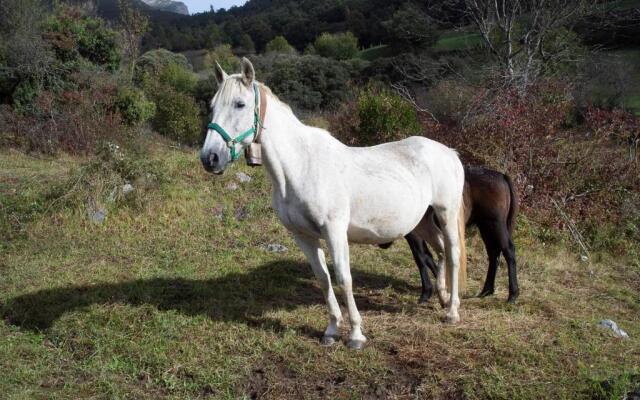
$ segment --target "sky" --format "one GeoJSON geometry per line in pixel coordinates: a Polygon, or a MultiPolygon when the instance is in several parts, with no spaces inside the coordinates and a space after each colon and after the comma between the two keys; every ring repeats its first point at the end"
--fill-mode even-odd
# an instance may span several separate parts
{"type": "Polygon", "coordinates": [[[204,11],[208,11],[210,9],[210,5],[213,5],[216,10],[223,8],[227,9],[234,5],[239,6],[244,4],[247,0],[179,0],[187,5],[191,14],[204,11]]]}

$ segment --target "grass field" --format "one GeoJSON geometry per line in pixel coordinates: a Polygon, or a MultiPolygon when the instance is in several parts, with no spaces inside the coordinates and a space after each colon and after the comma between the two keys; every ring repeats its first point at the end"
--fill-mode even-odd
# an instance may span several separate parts
{"type": "Polygon", "coordinates": [[[482,45],[482,39],[478,33],[474,32],[460,32],[453,31],[449,32],[445,32],[439,39],[433,47],[437,51],[453,51],[468,50],[482,45]]]}
{"type": "Polygon", "coordinates": [[[106,206],[107,218],[101,225],[90,221],[82,204],[69,204],[49,198],[49,188],[67,177],[80,161],[72,158],[38,159],[16,152],[0,152],[0,209],[14,232],[5,238],[0,255],[0,397],[8,399],[162,399],[211,398],[312,399],[317,398],[366,399],[618,399],[640,381],[640,268],[639,261],[597,254],[591,263],[580,262],[568,248],[536,242],[527,233],[527,220],[520,219],[517,234],[521,295],[518,306],[506,305],[506,275],[501,267],[495,298],[475,299],[487,268],[478,235],[468,238],[470,283],[461,305],[462,323],[452,327],[441,322],[444,313],[433,299],[428,305],[418,305],[419,279],[406,244],[398,243],[386,251],[370,246],[351,246],[356,297],[370,342],[363,352],[350,351],[342,344],[326,349],[317,344],[326,322],[326,310],[319,287],[300,253],[269,207],[270,188],[263,170],[236,165],[221,178],[204,174],[195,152],[157,143],[151,152],[167,172],[170,180],[136,205],[106,206]],[[631,337],[623,341],[596,325],[602,318],[614,319],[631,337]],[[226,189],[240,169],[254,178],[234,190],[226,189]],[[290,250],[279,255],[261,249],[261,245],[280,242],[290,250]]]}

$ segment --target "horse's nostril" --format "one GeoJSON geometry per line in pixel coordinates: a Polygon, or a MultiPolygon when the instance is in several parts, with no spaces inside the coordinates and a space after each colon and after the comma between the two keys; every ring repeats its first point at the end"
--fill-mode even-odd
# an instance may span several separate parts
{"type": "Polygon", "coordinates": [[[218,163],[219,159],[218,155],[214,153],[213,155],[212,162],[214,165],[218,163]]]}

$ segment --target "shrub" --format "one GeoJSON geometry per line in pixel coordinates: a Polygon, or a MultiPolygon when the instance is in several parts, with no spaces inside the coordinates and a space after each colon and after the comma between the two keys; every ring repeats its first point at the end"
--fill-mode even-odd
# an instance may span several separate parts
{"type": "Polygon", "coordinates": [[[169,64],[161,70],[158,78],[160,82],[171,87],[177,91],[182,93],[189,94],[193,92],[198,82],[197,76],[189,70],[182,66],[177,64],[169,64]]]}
{"type": "Polygon", "coordinates": [[[156,113],[153,123],[153,127],[161,134],[179,142],[185,144],[195,144],[200,140],[201,132],[201,123],[199,115],[199,108],[194,99],[186,94],[177,91],[169,85],[158,85],[154,95],[154,99],[156,104],[156,113]]]}
{"type": "Polygon", "coordinates": [[[211,69],[215,67],[216,61],[223,69],[229,73],[233,71],[238,71],[240,67],[240,63],[238,58],[233,53],[229,44],[222,44],[217,46],[205,56],[204,65],[205,69],[211,69]]]}
{"type": "Polygon", "coordinates": [[[117,86],[110,75],[93,71],[89,76],[75,76],[75,87],[56,93],[45,89],[37,95],[28,113],[9,112],[5,114],[3,125],[0,129],[9,137],[8,141],[24,148],[25,150],[52,154],[62,150],[72,153],[86,153],[91,151],[98,140],[116,140],[124,135],[126,130],[122,123],[122,118],[116,106],[117,86]]]}
{"type": "Polygon", "coordinates": [[[124,121],[131,126],[138,125],[147,121],[155,115],[155,104],[147,99],[144,93],[138,89],[127,87],[119,88],[115,104],[115,106],[120,113],[124,121]]]}
{"type": "Polygon", "coordinates": [[[358,136],[358,142],[364,145],[371,145],[401,139],[405,137],[418,134],[420,130],[416,111],[413,105],[394,92],[384,89],[370,87],[359,94],[358,103],[359,128],[357,132],[358,136]]]}
{"type": "Polygon", "coordinates": [[[13,104],[15,108],[18,112],[26,112],[31,105],[33,101],[38,95],[41,91],[42,87],[41,83],[36,80],[30,79],[25,79],[20,82],[15,88],[12,95],[13,104]]]}
{"type": "Polygon", "coordinates": [[[266,44],[265,53],[283,53],[288,54],[295,53],[295,50],[288,42],[282,35],[276,37],[266,44]]]}
{"type": "Polygon", "coordinates": [[[441,80],[429,89],[426,98],[427,108],[439,121],[461,123],[466,115],[476,95],[477,90],[469,86],[453,80],[441,80]]]}
{"type": "Polygon", "coordinates": [[[350,102],[343,106],[340,112],[330,118],[331,129],[339,139],[350,145],[373,145],[390,141],[399,140],[408,136],[419,134],[421,130],[416,111],[412,104],[406,101],[396,93],[387,89],[370,86],[359,93],[357,101],[350,102]]]}
{"type": "Polygon", "coordinates": [[[80,56],[94,64],[102,66],[113,72],[118,69],[121,61],[121,54],[118,45],[119,38],[116,32],[106,27],[103,20],[84,15],[77,9],[70,7],[61,7],[48,23],[45,32],[45,37],[61,60],[68,62],[77,62],[80,56]]]}
{"type": "Polygon", "coordinates": [[[273,54],[254,58],[258,76],[279,96],[291,106],[308,110],[316,110],[322,108],[327,108],[338,104],[350,96],[351,90],[349,86],[350,74],[350,67],[345,63],[321,57],[309,55],[302,56],[277,54],[273,54]]]}
{"type": "Polygon", "coordinates": [[[559,82],[550,81],[537,83],[525,97],[514,91],[501,89],[485,90],[473,98],[472,106],[474,110],[463,126],[442,128],[442,124],[424,123],[430,137],[457,149],[467,163],[485,165],[508,173],[512,178],[520,194],[523,213],[537,225],[535,229],[543,235],[542,240],[550,239],[548,233],[565,231],[580,232],[585,243],[593,249],[623,252],[628,243],[640,240],[638,229],[631,228],[640,217],[640,179],[632,150],[640,128],[637,118],[625,113],[593,109],[587,111],[584,125],[578,130],[566,130],[566,121],[575,111],[575,101],[571,95],[572,88],[559,82]],[[616,237],[603,240],[608,234],[616,237]]]}
{"type": "Polygon", "coordinates": [[[184,55],[175,53],[164,49],[158,49],[149,51],[143,54],[137,61],[134,73],[134,80],[139,83],[144,81],[146,76],[158,76],[168,65],[177,65],[189,70],[193,69],[184,55]]]}
{"type": "Polygon", "coordinates": [[[314,47],[317,53],[321,56],[331,58],[338,60],[346,60],[355,57],[358,53],[358,39],[350,32],[333,34],[329,33],[323,33],[315,40],[314,47]]]}

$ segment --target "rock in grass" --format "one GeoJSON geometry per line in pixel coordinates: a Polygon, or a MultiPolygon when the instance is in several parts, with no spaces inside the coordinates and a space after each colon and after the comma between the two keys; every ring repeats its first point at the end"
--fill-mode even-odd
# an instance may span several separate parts
{"type": "Polygon", "coordinates": [[[224,206],[221,204],[217,204],[213,209],[213,213],[214,217],[220,220],[224,219],[224,206]]]}
{"type": "Polygon", "coordinates": [[[134,187],[130,184],[128,183],[122,186],[122,192],[125,197],[134,191],[134,187]]]}
{"type": "Polygon", "coordinates": [[[248,218],[249,212],[246,207],[240,207],[236,209],[235,216],[238,221],[242,221],[248,218]]]}
{"type": "Polygon", "coordinates": [[[261,248],[266,251],[274,253],[284,253],[288,251],[287,247],[283,245],[275,243],[270,244],[262,245],[261,248]]]}
{"type": "Polygon", "coordinates": [[[232,182],[231,182],[226,185],[226,189],[230,191],[234,191],[238,189],[238,185],[236,183],[232,182]]]}
{"type": "Polygon", "coordinates": [[[236,172],[236,177],[240,183],[247,183],[251,181],[251,176],[247,175],[248,174],[242,172],[238,172],[237,174],[236,172]]]}
{"type": "Polygon", "coordinates": [[[100,208],[97,210],[92,209],[94,208],[89,208],[87,211],[89,217],[92,222],[96,224],[102,224],[104,221],[106,217],[106,211],[104,208],[100,208]]]}
{"type": "Polygon", "coordinates": [[[627,338],[629,337],[627,333],[625,331],[618,327],[618,326],[614,321],[607,319],[608,320],[604,320],[600,321],[599,326],[609,329],[615,334],[615,336],[622,338],[627,338]]]}

